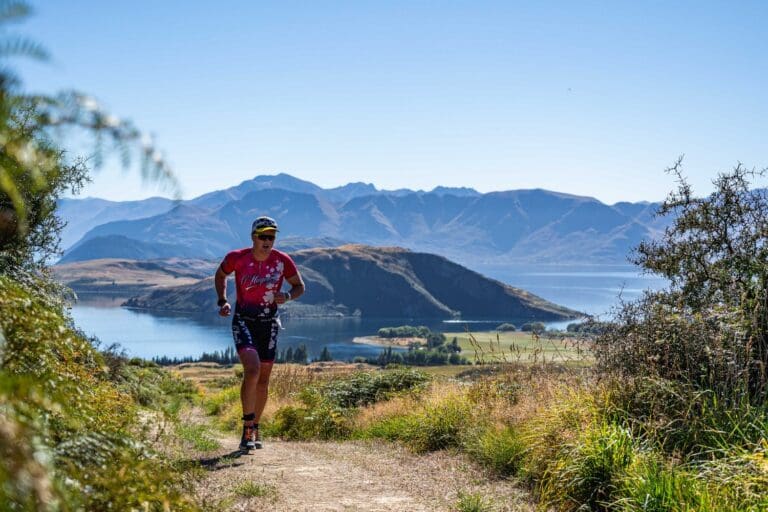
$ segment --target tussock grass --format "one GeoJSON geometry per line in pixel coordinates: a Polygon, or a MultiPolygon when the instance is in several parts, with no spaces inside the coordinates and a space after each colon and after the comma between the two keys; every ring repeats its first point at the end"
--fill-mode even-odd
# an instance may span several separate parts
{"type": "Polygon", "coordinates": [[[237,496],[247,498],[257,497],[261,498],[266,497],[276,498],[278,493],[277,489],[274,485],[257,483],[252,481],[246,481],[234,486],[233,491],[237,496]]]}
{"type": "Polygon", "coordinates": [[[617,498],[628,467],[634,460],[636,452],[636,445],[629,431],[614,424],[591,424],[589,429],[580,435],[569,445],[563,446],[559,457],[549,465],[542,476],[539,489],[542,502],[552,507],[568,510],[584,507],[590,510],[605,510],[617,498]]]}
{"type": "Polygon", "coordinates": [[[210,452],[216,450],[221,447],[220,442],[211,436],[207,426],[198,424],[191,424],[179,423],[176,428],[176,437],[190,444],[196,450],[202,452],[210,452]]]}
{"type": "Polygon", "coordinates": [[[464,448],[471,458],[492,471],[495,475],[503,477],[516,475],[520,472],[526,453],[526,446],[519,434],[513,427],[506,426],[501,428],[493,427],[478,431],[464,440],[464,448]]]}
{"type": "Polygon", "coordinates": [[[476,493],[469,493],[459,492],[459,496],[454,509],[458,512],[492,512],[494,508],[491,501],[476,493]]]}

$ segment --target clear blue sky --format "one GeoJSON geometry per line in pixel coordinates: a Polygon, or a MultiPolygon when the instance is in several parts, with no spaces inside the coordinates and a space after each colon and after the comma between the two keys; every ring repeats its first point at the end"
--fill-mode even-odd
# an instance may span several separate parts
{"type": "MultiPolygon", "coordinates": [[[[50,63],[20,65],[28,89],[50,92],[72,87],[92,94],[113,112],[154,133],[182,182],[185,198],[238,183],[259,174],[285,172],[328,188],[352,181],[373,182],[378,188],[430,189],[438,185],[474,187],[482,192],[537,187],[597,197],[606,202],[662,199],[673,183],[662,170],[685,153],[685,168],[697,191],[708,192],[711,177],[740,161],[751,167],[768,167],[768,37],[768,2],[667,2],[317,1],[157,1],[51,0],[34,2],[35,17],[16,29],[42,42],[54,56],[50,63]]],[[[156,194],[155,188],[141,185],[137,172],[122,174],[107,167],[84,194],[115,199],[141,198],[156,194]]]]}

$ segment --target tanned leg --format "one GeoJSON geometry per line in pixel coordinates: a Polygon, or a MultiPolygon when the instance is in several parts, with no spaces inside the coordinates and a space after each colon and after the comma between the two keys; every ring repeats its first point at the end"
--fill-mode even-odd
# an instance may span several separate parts
{"type": "Polygon", "coordinates": [[[259,423],[262,414],[268,398],[268,386],[273,364],[272,362],[263,362],[261,365],[257,380],[255,396],[255,404],[254,411],[256,416],[255,423],[259,423]]]}
{"type": "MultiPolygon", "coordinates": [[[[244,369],[243,378],[241,386],[241,398],[243,413],[244,417],[257,411],[258,401],[258,385],[260,381],[260,368],[261,366],[258,354],[255,350],[243,350],[238,353],[244,369]]],[[[243,422],[246,425],[251,425],[255,422],[252,420],[243,422]]],[[[260,411],[256,414],[257,422],[260,414],[260,411]]],[[[261,410],[264,406],[262,402],[261,410]]]]}

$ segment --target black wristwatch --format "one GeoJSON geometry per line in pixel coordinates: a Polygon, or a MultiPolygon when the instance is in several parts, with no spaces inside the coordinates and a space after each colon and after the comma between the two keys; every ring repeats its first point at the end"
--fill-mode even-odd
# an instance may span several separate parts
{"type": "Polygon", "coordinates": [[[218,300],[217,305],[218,307],[222,307],[224,305],[228,303],[228,300],[225,298],[223,298],[218,300]]]}

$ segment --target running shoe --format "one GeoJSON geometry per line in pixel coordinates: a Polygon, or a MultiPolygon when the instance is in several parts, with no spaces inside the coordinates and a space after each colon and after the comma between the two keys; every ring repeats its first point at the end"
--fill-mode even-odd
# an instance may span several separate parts
{"type": "MultiPolygon", "coordinates": [[[[243,425],[243,431],[239,447],[240,451],[249,451],[256,448],[255,437],[255,432],[259,432],[254,426],[250,425],[243,425]]],[[[261,447],[259,442],[259,448],[261,447]]]]}
{"type": "Polygon", "coordinates": [[[263,447],[260,435],[259,425],[255,424],[253,428],[253,438],[254,447],[255,449],[259,449],[263,448],[263,447]]]}

